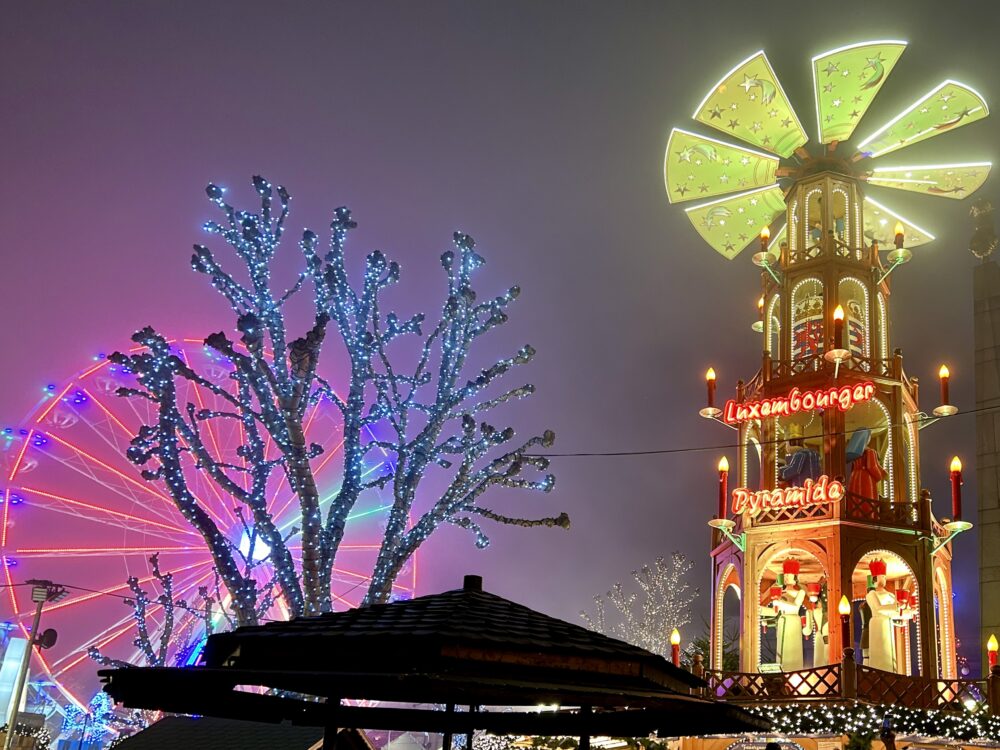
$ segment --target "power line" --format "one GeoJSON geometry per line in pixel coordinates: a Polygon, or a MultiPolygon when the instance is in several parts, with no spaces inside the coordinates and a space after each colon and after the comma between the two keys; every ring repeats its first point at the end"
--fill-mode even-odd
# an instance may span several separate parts
{"type": "MultiPolygon", "coordinates": [[[[552,453],[533,453],[529,455],[548,458],[591,457],[616,457],[662,455],[725,450],[730,449],[742,449],[744,444],[737,442],[700,446],[692,446],[658,449],[649,449],[629,451],[607,451],[552,453]]],[[[907,422],[889,423],[884,427],[901,427],[936,421],[943,417],[925,416],[907,422]]],[[[1000,405],[978,408],[966,411],[961,411],[950,417],[1000,411],[1000,405]]],[[[754,441],[761,445],[779,444],[787,442],[787,438],[776,438],[771,440],[764,440],[754,441]]],[[[809,435],[802,436],[802,440],[817,439],[822,439],[827,436],[823,432],[809,435]]],[[[847,435],[846,430],[835,434],[842,437],[847,435]]]]}

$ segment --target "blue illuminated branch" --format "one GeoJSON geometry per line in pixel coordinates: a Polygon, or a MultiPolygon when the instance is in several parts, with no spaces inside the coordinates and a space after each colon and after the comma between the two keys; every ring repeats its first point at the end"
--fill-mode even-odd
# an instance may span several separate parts
{"type": "MultiPolygon", "coordinates": [[[[223,188],[210,184],[205,191],[223,218],[205,223],[205,230],[222,238],[240,261],[236,273],[226,268],[206,246],[196,245],[191,261],[194,270],[205,275],[234,310],[238,341],[219,331],[205,338],[205,345],[232,365],[231,382],[224,387],[198,373],[151,327],[134,334],[141,351],[111,358],[137,375],[138,386],[119,389],[119,395],[155,403],[157,418],[139,430],[127,453],[148,481],[162,483],[180,512],[205,541],[217,574],[214,593],[204,593],[205,607],[176,603],[191,612],[211,612],[213,601],[231,624],[256,623],[279,594],[293,616],[317,614],[332,608],[331,576],[352,512],[362,494],[376,488],[391,488],[393,499],[365,602],[386,601],[397,577],[422,543],[444,522],[471,530],[479,547],[489,542],[478,521],[527,526],[569,526],[567,514],[536,519],[513,518],[478,503],[490,488],[501,487],[549,492],[554,482],[546,460],[532,451],[553,444],[552,432],[517,442],[513,428],[499,429],[475,418],[535,392],[529,383],[500,391],[497,384],[514,368],[531,362],[535,352],[529,345],[470,375],[465,369],[473,343],[508,320],[507,309],[521,291],[515,285],[499,296],[479,302],[472,284],[473,272],[484,263],[471,237],[456,232],[454,249],[441,256],[448,289],[439,320],[425,332],[425,315],[402,316],[381,310],[381,294],[399,281],[401,268],[381,251],[368,252],[360,278],[353,280],[345,262],[346,240],[356,225],[348,208],[335,209],[327,248],[322,251],[316,233],[305,229],[298,244],[305,265],[288,289],[272,290],[271,273],[288,214],[290,198],[285,189],[253,177],[261,208],[256,212],[238,210],[225,200],[223,188]],[[309,406],[328,398],[343,415],[341,486],[323,511],[312,465],[325,447],[305,442],[305,415],[309,406]],[[249,544],[266,544],[274,579],[262,581],[253,573],[262,561],[239,549],[216,525],[189,488],[190,472],[199,472],[233,502],[249,544]],[[283,536],[267,506],[267,483],[275,471],[282,471],[300,507],[297,527],[283,536]],[[346,381],[337,391],[318,373],[320,353],[329,328],[335,331],[350,365],[346,381]],[[214,454],[202,429],[214,420],[238,421],[242,440],[235,457],[214,454]],[[285,304],[310,289],[313,325],[302,337],[288,340],[285,304]],[[423,502],[420,481],[435,467],[452,473],[443,493],[423,502]],[[217,397],[213,408],[196,407],[178,395],[194,388],[217,397]],[[410,338],[420,342],[415,365],[392,351],[396,342],[410,338]],[[301,542],[302,561],[297,567],[287,544],[294,535],[301,542]],[[377,457],[382,467],[374,474],[365,457],[377,457]],[[279,457],[267,458],[267,445],[273,445],[279,457]],[[429,509],[410,521],[416,507],[429,509]]],[[[145,630],[149,658],[160,658],[145,630]]]]}

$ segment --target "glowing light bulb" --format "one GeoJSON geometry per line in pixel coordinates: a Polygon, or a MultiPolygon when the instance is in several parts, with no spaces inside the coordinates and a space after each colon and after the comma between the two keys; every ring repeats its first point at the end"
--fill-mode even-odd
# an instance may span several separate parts
{"type": "Polygon", "coordinates": [[[718,464],[718,470],[721,472],[728,472],[730,468],[729,463],[727,457],[723,456],[720,460],[718,464]]]}
{"type": "Polygon", "coordinates": [[[843,307],[840,305],[838,305],[833,313],[833,317],[835,321],[843,321],[845,317],[845,313],[843,307]]]}
{"type": "Polygon", "coordinates": [[[849,601],[846,595],[843,595],[838,605],[838,613],[842,616],[847,616],[851,614],[851,606],[849,601]]]}
{"type": "Polygon", "coordinates": [[[716,380],[716,374],[713,368],[710,367],[707,371],[705,377],[707,381],[712,381],[716,380]]]}
{"type": "Polygon", "coordinates": [[[955,456],[952,460],[950,466],[950,472],[962,472],[962,463],[959,457],[955,456]]]}
{"type": "Polygon", "coordinates": [[[671,633],[670,637],[670,641],[671,645],[676,646],[680,644],[681,638],[678,628],[674,628],[671,633]]]}

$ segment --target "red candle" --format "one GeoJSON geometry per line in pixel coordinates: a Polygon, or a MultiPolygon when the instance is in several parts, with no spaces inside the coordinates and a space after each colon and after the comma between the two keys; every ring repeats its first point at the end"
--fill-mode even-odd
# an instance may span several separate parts
{"type": "Polygon", "coordinates": [[[710,367],[706,372],[707,394],[708,402],[707,404],[709,408],[715,408],[716,374],[714,369],[710,367]]]}
{"type": "Polygon", "coordinates": [[[941,392],[941,405],[947,405],[950,403],[949,392],[949,385],[950,373],[948,367],[944,365],[942,365],[939,371],[940,386],[941,392]]]}
{"type": "Polygon", "coordinates": [[[719,477],[718,512],[717,518],[721,519],[725,519],[727,515],[728,493],[728,482],[729,464],[727,459],[724,455],[720,460],[718,465],[719,477]]]}
{"type": "Polygon", "coordinates": [[[674,628],[670,636],[671,650],[671,661],[675,667],[680,667],[680,635],[678,630],[674,628]]]}
{"type": "Polygon", "coordinates": [[[997,665],[997,658],[999,645],[995,634],[991,634],[987,642],[987,646],[989,665],[991,669],[997,665]]]}
{"type": "Polygon", "coordinates": [[[842,349],[844,321],[844,310],[842,306],[838,305],[833,314],[834,332],[833,349],[842,349]]]}
{"type": "Polygon", "coordinates": [[[962,465],[959,457],[955,456],[952,460],[950,468],[952,499],[952,520],[961,520],[961,507],[962,465]]]}

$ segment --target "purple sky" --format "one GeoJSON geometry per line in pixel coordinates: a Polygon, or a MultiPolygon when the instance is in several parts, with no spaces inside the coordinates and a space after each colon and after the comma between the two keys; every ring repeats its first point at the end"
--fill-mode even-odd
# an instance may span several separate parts
{"type": "MultiPolygon", "coordinates": [[[[977,2],[950,2],[927,14],[908,3],[642,3],[388,3],[132,2],[7,4],[0,30],[0,123],[3,250],[0,419],[15,424],[34,404],[44,383],[69,376],[97,352],[123,346],[132,331],[148,322],[173,335],[203,335],[231,324],[227,309],[187,265],[191,243],[205,241],[199,227],[211,214],[202,187],[213,179],[249,201],[248,177],[256,172],[287,186],[294,196],[291,228],[324,230],[335,205],[350,204],[360,224],[352,251],[381,247],[403,264],[403,308],[433,310],[441,295],[438,257],[458,227],[474,235],[489,262],[479,284],[490,295],[517,281],[525,291],[496,347],[530,342],[540,351],[528,377],[540,388],[532,403],[509,412],[522,432],[553,428],[561,451],[610,451],[708,445],[730,441],[730,432],[698,418],[704,370],[714,364],[724,392],[759,367],[759,340],[750,329],[759,282],[748,253],[729,263],[700,242],[679,208],[666,205],[661,160],[669,128],[684,125],[706,89],[737,61],[764,47],[809,133],[814,133],[809,58],[836,45],[887,37],[912,42],[860,129],[868,132],[946,77],[968,82],[991,99],[997,95],[997,20],[977,2]]],[[[572,531],[495,530],[492,548],[477,554],[467,534],[449,530],[427,546],[422,565],[426,592],[456,586],[464,572],[484,573],[488,589],[567,619],[639,564],[678,549],[694,559],[706,613],[708,518],[714,510],[717,451],[673,456],[559,459],[557,489],[541,502],[494,499],[494,507],[572,513],[572,531]]],[[[903,347],[907,371],[932,385],[939,362],[951,364],[955,402],[972,407],[971,268],[967,204],[871,190],[939,236],[894,277],[892,346],[903,347]]],[[[923,432],[923,481],[946,510],[948,460],[956,452],[974,463],[973,419],[959,417],[923,432]]],[[[913,164],[997,158],[1000,120],[994,118],[908,150],[900,159],[913,164]]],[[[976,538],[971,533],[957,542],[961,633],[976,622],[976,538]]],[[[969,517],[974,509],[974,482],[965,485],[969,517]]],[[[999,198],[995,177],[981,194],[999,198]]],[[[291,246],[285,256],[289,272],[298,260],[291,246]]]]}

